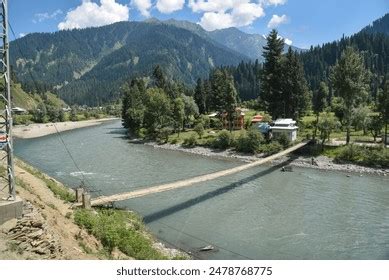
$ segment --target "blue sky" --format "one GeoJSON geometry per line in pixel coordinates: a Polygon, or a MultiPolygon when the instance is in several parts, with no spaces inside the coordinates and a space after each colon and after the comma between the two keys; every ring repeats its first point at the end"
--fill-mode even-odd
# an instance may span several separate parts
{"type": "Polygon", "coordinates": [[[10,22],[17,36],[35,32],[54,32],[60,29],[82,28],[88,26],[95,26],[125,20],[143,20],[149,17],[164,19],[172,18],[200,23],[206,30],[211,30],[234,26],[249,33],[267,34],[273,26],[277,28],[282,36],[293,42],[293,45],[304,48],[338,39],[344,35],[351,35],[378,18],[389,12],[389,0],[54,0],[9,0],[10,22]]]}

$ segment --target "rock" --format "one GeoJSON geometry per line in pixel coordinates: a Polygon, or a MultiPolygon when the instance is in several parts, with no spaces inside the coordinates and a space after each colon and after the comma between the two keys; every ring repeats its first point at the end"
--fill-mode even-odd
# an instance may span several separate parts
{"type": "Polygon", "coordinates": [[[207,245],[209,246],[206,246],[202,248],[201,248],[198,250],[204,252],[207,251],[211,251],[215,249],[212,245],[207,245]]]}

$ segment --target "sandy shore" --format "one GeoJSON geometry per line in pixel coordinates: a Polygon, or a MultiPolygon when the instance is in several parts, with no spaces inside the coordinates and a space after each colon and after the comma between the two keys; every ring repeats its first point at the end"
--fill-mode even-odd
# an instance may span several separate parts
{"type": "MultiPolygon", "coordinates": [[[[314,164],[312,164],[312,158],[300,156],[294,159],[289,165],[298,167],[318,169],[321,170],[326,170],[348,172],[364,174],[368,174],[385,176],[389,176],[389,169],[385,168],[374,168],[361,166],[353,164],[337,164],[330,158],[324,156],[314,157],[314,164]]],[[[219,151],[204,147],[185,148],[177,144],[165,144],[161,145],[155,142],[148,142],[144,144],[159,149],[179,151],[203,156],[217,158],[239,160],[245,162],[252,162],[258,160],[265,155],[260,154],[256,155],[238,153],[232,150],[219,151]]],[[[276,165],[288,160],[288,157],[283,157],[272,162],[272,165],[276,165]]]]}
{"type": "Polygon", "coordinates": [[[72,121],[57,123],[35,124],[14,126],[13,131],[13,136],[18,138],[25,139],[36,138],[56,133],[57,132],[56,127],[60,133],[62,132],[75,129],[82,128],[99,125],[107,121],[117,120],[117,118],[105,118],[103,119],[89,120],[85,121],[71,122],[72,121]]]}

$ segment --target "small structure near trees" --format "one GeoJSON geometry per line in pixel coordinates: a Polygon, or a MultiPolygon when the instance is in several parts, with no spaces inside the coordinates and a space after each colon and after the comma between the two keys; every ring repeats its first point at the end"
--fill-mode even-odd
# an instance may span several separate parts
{"type": "Polygon", "coordinates": [[[233,116],[230,118],[228,113],[226,112],[221,113],[220,116],[221,120],[223,124],[223,128],[229,130],[231,124],[231,128],[234,130],[239,130],[244,129],[245,121],[245,114],[241,108],[236,108],[233,116]],[[230,120],[232,120],[232,123],[230,124],[230,120]]]}
{"type": "Polygon", "coordinates": [[[276,140],[282,134],[286,135],[291,142],[295,141],[297,138],[297,134],[298,126],[297,128],[296,123],[297,122],[292,119],[279,119],[275,121],[274,125],[271,126],[272,135],[276,140]]]}

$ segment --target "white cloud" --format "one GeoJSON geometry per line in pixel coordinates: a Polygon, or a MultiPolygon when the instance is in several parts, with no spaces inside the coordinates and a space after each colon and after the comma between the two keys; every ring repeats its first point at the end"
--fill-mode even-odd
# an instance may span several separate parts
{"type": "Polygon", "coordinates": [[[144,17],[150,17],[150,10],[152,6],[151,0],[132,0],[131,4],[137,8],[144,17]]]}
{"type": "Polygon", "coordinates": [[[253,2],[250,0],[210,0],[206,1],[202,0],[189,0],[189,7],[195,12],[204,12],[204,13],[199,23],[203,28],[209,31],[231,27],[240,27],[252,24],[255,20],[265,15],[264,11],[261,4],[257,2],[253,2]]]}
{"type": "Polygon", "coordinates": [[[156,6],[158,10],[159,11],[166,14],[181,10],[184,6],[185,2],[185,0],[158,0],[156,6]]]}
{"type": "Polygon", "coordinates": [[[287,38],[285,38],[285,44],[290,45],[292,45],[293,41],[287,38]]]}
{"type": "Polygon", "coordinates": [[[279,5],[283,5],[288,1],[286,0],[262,0],[262,3],[266,5],[272,5],[276,6],[279,5]]]}
{"type": "Polygon", "coordinates": [[[249,2],[251,1],[239,0],[189,0],[188,6],[192,9],[193,12],[216,12],[221,13],[233,8],[234,6],[240,2],[249,2]]]}
{"type": "Polygon", "coordinates": [[[209,31],[212,31],[217,29],[221,29],[228,28],[234,26],[233,24],[233,20],[231,14],[227,14],[223,12],[218,13],[212,12],[206,12],[202,17],[199,23],[203,28],[209,31]]]}
{"type": "Polygon", "coordinates": [[[43,22],[43,21],[56,18],[59,15],[63,14],[62,10],[58,9],[57,10],[50,14],[48,12],[42,13],[38,13],[34,15],[34,17],[33,22],[35,23],[39,22],[43,22]]]}
{"type": "Polygon", "coordinates": [[[27,35],[26,33],[19,33],[19,38],[21,38],[27,35]]]}
{"type": "Polygon", "coordinates": [[[60,30],[67,29],[81,28],[101,26],[121,21],[125,21],[129,19],[129,6],[123,5],[116,3],[116,0],[100,0],[100,5],[89,0],[83,0],[81,5],[74,9],[68,12],[64,21],[59,24],[58,27],[60,30]]]}
{"type": "Polygon", "coordinates": [[[267,26],[269,28],[275,28],[279,26],[281,24],[287,23],[289,20],[289,19],[285,14],[281,16],[275,15],[273,15],[267,26]]]}

